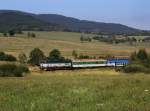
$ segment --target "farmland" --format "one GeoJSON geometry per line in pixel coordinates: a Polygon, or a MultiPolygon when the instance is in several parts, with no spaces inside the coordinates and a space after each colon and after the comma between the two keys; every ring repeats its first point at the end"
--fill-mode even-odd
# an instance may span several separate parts
{"type": "Polygon", "coordinates": [[[150,76],[141,74],[133,75],[128,75],[119,73],[112,70],[95,69],[93,70],[69,71],[45,72],[33,72],[25,77],[23,78],[0,78],[0,110],[3,111],[47,111],[51,110],[56,111],[96,111],[100,110],[101,111],[148,111],[150,110],[150,91],[149,87],[150,83],[150,76]]]}
{"type": "MultiPolygon", "coordinates": [[[[26,76],[21,78],[11,77],[0,78],[0,111],[149,111],[150,109],[150,74],[125,74],[121,72],[117,72],[112,69],[88,69],[69,71],[60,71],[48,72],[40,71],[39,68],[34,67],[30,67],[31,73],[26,76]]],[[[27,38],[27,32],[24,32],[24,34],[18,34],[14,37],[4,37],[1,33],[0,42],[0,51],[3,51],[9,54],[15,55],[17,57],[19,53],[23,52],[29,54],[31,50],[37,47],[44,51],[47,56],[52,49],[56,48],[61,51],[63,56],[70,58],[73,50],[77,50],[79,54],[80,53],[94,56],[107,55],[115,55],[128,56],[134,51],[142,48],[146,48],[149,53],[150,51],[150,46],[143,44],[137,45],[119,44],[115,45],[96,41],[80,43],[80,39],[81,33],[55,32],[33,32],[36,34],[36,38],[27,38]]],[[[86,36],[93,37],[93,34],[86,34],[86,36]]],[[[4,62],[0,62],[2,64],[4,62]]]]}
{"type": "MultiPolygon", "coordinates": [[[[21,35],[17,35],[14,37],[2,37],[2,35],[1,34],[0,41],[0,51],[4,51],[7,53],[12,54],[16,56],[21,52],[23,52],[27,54],[34,48],[37,47],[41,49],[47,54],[53,49],[56,48],[60,50],[65,57],[71,57],[72,51],[77,49],[78,53],[92,55],[90,56],[109,55],[117,55],[126,56],[130,55],[133,51],[143,48],[146,48],[148,52],[150,52],[149,48],[150,46],[148,45],[143,44],[139,45],[135,45],[131,46],[126,44],[120,44],[116,45],[99,42],[95,41],[82,43],[80,42],[80,38],[81,34],[80,33],[64,32],[35,32],[37,37],[35,38],[28,38],[27,36],[27,32],[23,32],[25,33],[21,35]]],[[[92,37],[95,35],[90,34],[86,34],[86,36],[92,37]]]]}

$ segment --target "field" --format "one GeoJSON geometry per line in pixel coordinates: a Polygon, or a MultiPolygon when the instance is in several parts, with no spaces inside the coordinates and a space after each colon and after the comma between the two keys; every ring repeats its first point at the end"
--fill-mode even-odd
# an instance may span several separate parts
{"type": "MultiPolygon", "coordinates": [[[[25,33],[22,35],[16,35],[16,37],[3,37],[1,34],[0,41],[0,51],[4,51],[10,54],[12,54],[16,56],[18,56],[19,53],[23,52],[27,54],[34,48],[37,47],[41,49],[48,55],[48,54],[52,49],[56,48],[60,50],[65,57],[67,57],[71,58],[72,52],[74,50],[81,54],[87,54],[93,56],[114,55],[121,56],[129,56],[132,52],[141,48],[146,48],[149,53],[150,51],[150,45],[141,44],[139,45],[133,45],[133,46],[126,44],[122,44],[114,45],[100,42],[92,41],[91,43],[87,42],[85,43],[81,43],[80,40],[81,33],[75,33],[69,32],[71,33],[65,32],[33,32],[37,34],[37,38],[28,38],[27,36],[27,32],[23,32],[25,33]]],[[[90,34],[86,34],[86,36],[92,37],[95,35],[90,34]]]]}
{"type": "Polygon", "coordinates": [[[119,73],[112,70],[94,69],[95,70],[90,70],[72,71],[74,72],[68,71],[46,72],[33,72],[26,77],[22,78],[0,78],[0,111],[150,111],[150,75],[145,75],[141,74],[137,75],[128,75],[119,73]]]}
{"type": "MultiPolygon", "coordinates": [[[[99,69],[83,70],[67,71],[45,72],[41,72],[38,68],[30,67],[31,71],[32,72],[25,77],[21,78],[0,78],[0,111],[150,111],[150,74],[129,74],[129,75],[109,69],[99,69]]],[[[17,57],[19,53],[23,52],[28,55],[32,49],[37,47],[43,50],[47,56],[51,50],[56,48],[60,50],[65,57],[71,58],[72,51],[75,50],[81,54],[87,54],[93,56],[111,55],[124,56],[129,56],[133,52],[137,50],[142,48],[146,48],[149,53],[150,51],[150,45],[148,44],[133,45],[123,44],[114,45],[95,41],[81,43],[80,40],[81,33],[53,32],[35,32],[37,37],[35,38],[27,38],[27,32],[24,32],[24,34],[20,35],[19,34],[14,37],[4,37],[0,33],[0,51],[3,51],[9,54],[13,54],[17,57]]],[[[95,35],[90,34],[85,35],[91,37],[95,35]]],[[[0,64],[4,64],[1,61],[0,64]]]]}

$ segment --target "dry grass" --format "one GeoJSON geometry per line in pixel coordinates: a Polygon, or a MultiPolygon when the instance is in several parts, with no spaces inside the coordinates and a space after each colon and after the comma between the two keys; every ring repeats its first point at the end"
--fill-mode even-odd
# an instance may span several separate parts
{"type": "Polygon", "coordinates": [[[79,39],[81,34],[77,33],[58,32],[36,32],[37,34],[37,38],[34,39],[28,38],[24,35],[17,35],[17,37],[10,37],[8,38],[0,37],[0,51],[4,51],[10,54],[12,54],[16,56],[21,52],[25,52],[27,55],[33,48],[37,47],[41,49],[47,54],[53,49],[56,48],[61,50],[63,55],[70,58],[73,50],[77,50],[80,53],[91,55],[91,56],[108,55],[110,54],[115,55],[127,56],[132,52],[141,48],[146,48],[150,53],[150,47],[142,45],[143,46],[130,46],[125,44],[115,45],[98,42],[94,41],[90,43],[81,43],[79,39]],[[54,39],[55,37],[55,41],[54,39]]]}

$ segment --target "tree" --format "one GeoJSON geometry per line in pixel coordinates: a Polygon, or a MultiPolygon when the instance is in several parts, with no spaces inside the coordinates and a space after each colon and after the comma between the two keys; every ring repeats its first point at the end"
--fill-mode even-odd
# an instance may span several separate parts
{"type": "Polygon", "coordinates": [[[137,39],[134,37],[130,38],[128,38],[129,44],[132,45],[134,45],[132,44],[137,42],[137,39]]]}
{"type": "Polygon", "coordinates": [[[132,41],[135,42],[137,42],[137,39],[134,37],[132,37],[132,41]]]}
{"type": "Polygon", "coordinates": [[[149,56],[146,51],[145,49],[142,49],[137,52],[139,53],[134,52],[134,54],[133,52],[130,58],[130,61],[133,65],[133,63],[138,64],[145,65],[143,66],[149,67],[150,65],[150,60],[149,56]]]}
{"type": "Polygon", "coordinates": [[[46,58],[44,54],[39,48],[34,48],[36,49],[33,49],[30,53],[29,59],[30,57],[29,62],[29,63],[33,65],[39,65],[40,61],[45,60],[45,58],[46,58]]]}
{"type": "Polygon", "coordinates": [[[72,55],[76,60],[78,58],[78,54],[76,50],[73,50],[72,55]]]}
{"type": "Polygon", "coordinates": [[[146,62],[148,59],[148,55],[145,49],[143,49],[139,50],[139,52],[137,54],[137,58],[141,61],[146,62]]]}
{"type": "Polygon", "coordinates": [[[31,35],[32,38],[35,38],[36,36],[35,32],[34,34],[33,32],[31,35]]]}
{"type": "Polygon", "coordinates": [[[92,42],[92,40],[89,36],[88,41],[91,42],[92,42]]]}
{"type": "Polygon", "coordinates": [[[132,61],[136,61],[137,59],[137,53],[135,52],[133,52],[130,57],[131,62],[132,61]]]}
{"type": "Polygon", "coordinates": [[[18,61],[22,64],[26,64],[27,62],[27,55],[26,57],[25,53],[20,53],[18,57],[18,61]]]}
{"type": "Polygon", "coordinates": [[[3,34],[4,37],[7,37],[7,33],[5,31],[3,34]]]}
{"type": "Polygon", "coordinates": [[[5,53],[4,52],[0,52],[0,62],[2,59],[3,61],[5,57],[5,53]]]}
{"type": "Polygon", "coordinates": [[[81,43],[82,42],[84,41],[84,37],[82,35],[80,38],[81,43]]]}
{"type": "Polygon", "coordinates": [[[15,35],[15,31],[13,30],[9,30],[8,32],[10,36],[14,36],[15,35]]]}
{"type": "Polygon", "coordinates": [[[49,54],[49,57],[50,59],[54,59],[58,60],[62,58],[61,53],[58,49],[56,49],[52,50],[49,54]]]}
{"type": "Polygon", "coordinates": [[[29,39],[31,37],[31,33],[29,32],[27,34],[29,39]]]}
{"type": "Polygon", "coordinates": [[[33,33],[28,32],[27,36],[28,34],[28,38],[35,38],[37,36],[35,35],[37,34],[33,33]]]}

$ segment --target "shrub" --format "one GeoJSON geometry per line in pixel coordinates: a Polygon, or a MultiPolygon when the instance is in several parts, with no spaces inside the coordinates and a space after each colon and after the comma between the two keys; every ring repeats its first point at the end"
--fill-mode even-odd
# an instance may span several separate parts
{"type": "Polygon", "coordinates": [[[25,53],[20,53],[18,57],[18,61],[22,64],[26,64],[27,62],[27,57],[25,53]]]}
{"type": "Polygon", "coordinates": [[[139,50],[139,52],[137,54],[137,58],[143,62],[147,61],[148,59],[148,55],[145,49],[143,49],[139,50]]]}
{"type": "Polygon", "coordinates": [[[126,66],[124,69],[124,71],[128,73],[131,72],[135,73],[138,72],[150,73],[150,68],[149,70],[150,66],[150,59],[148,54],[145,49],[142,49],[137,52],[132,53],[131,57],[130,58],[130,65],[126,66]]]}
{"type": "Polygon", "coordinates": [[[47,58],[53,59],[60,60],[58,59],[62,58],[61,53],[58,49],[56,49],[52,50],[49,54],[49,57],[47,58]]]}
{"type": "Polygon", "coordinates": [[[36,34],[34,33],[27,32],[29,33],[27,34],[29,38],[36,38],[36,34]]]}
{"type": "Polygon", "coordinates": [[[82,53],[79,57],[79,59],[88,59],[91,58],[87,55],[82,55],[82,53]]]}
{"type": "Polygon", "coordinates": [[[142,65],[138,64],[131,64],[129,65],[124,68],[124,72],[128,73],[132,73],[143,72],[148,72],[148,69],[142,65]]]}
{"type": "Polygon", "coordinates": [[[78,54],[76,50],[74,50],[72,51],[72,55],[76,60],[78,58],[78,54]]]}
{"type": "Polygon", "coordinates": [[[5,77],[23,77],[24,75],[24,73],[28,73],[29,71],[29,70],[27,66],[12,64],[2,64],[4,65],[0,65],[0,76],[5,77]]]}
{"type": "Polygon", "coordinates": [[[18,77],[23,77],[22,69],[20,67],[16,67],[13,72],[13,76],[18,77]]]}
{"type": "Polygon", "coordinates": [[[136,61],[137,61],[137,53],[135,52],[133,52],[130,57],[130,61],[133,61],[131,62],[136,61]]]}
{"type": "Polygon", "coordinates": [[[150,61],[149,56],[145,49],[142,49],[137,52],[132,53],[130,57],[130,59],[131,63],[138,62],[140,64],[144,64],[142,65],[148,66],[150,61]]]}
{"type": "Polygon", "coordinates": [[[5,55],[5,59],[3,60],[8,61],[16,61],[17,60],[16,57],[15,57],[11,55],[5,55]]]}
{"type": "Polygon", "coordinates": [[[81,53],[81,56],[80,54],[78,58],[81,59],[96,59],[96,56],[83,55],[81,53]]]}
{"type": "Polygon", "coordinates": [[[21,65],[20,64],[19,69],[21,69],[21,71],[25,73],[29,73],[29,68],[25,65],[21,65]]]}
{"type": "Polygon", "coordinates": [[[2,64],[4,65],[0,65],[0,76],[12,76],[15,69],[16,69],[16,65],[12,64],[2,64]]]}
{"type": "Polygon", "coordinates": [[[16,30],[10,30],[8,31],[9,35],[10,36],[14,36],[16,32],[14,31],[16,30]]]}
{"type": "Polygon", "coordinates": [[[0,52],[0,61],[16,61],[17,60],[16,57],[15,57],[11,55],[5,54],[4,52],[0,52]]]}

